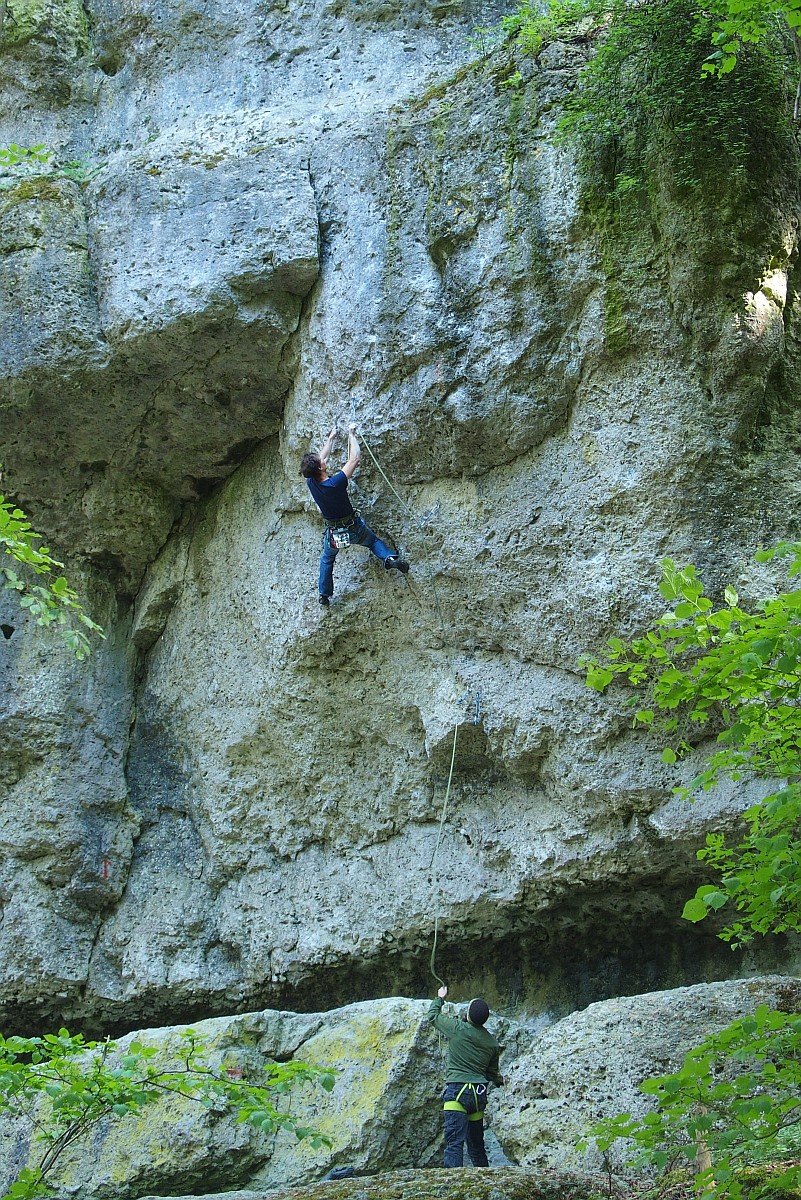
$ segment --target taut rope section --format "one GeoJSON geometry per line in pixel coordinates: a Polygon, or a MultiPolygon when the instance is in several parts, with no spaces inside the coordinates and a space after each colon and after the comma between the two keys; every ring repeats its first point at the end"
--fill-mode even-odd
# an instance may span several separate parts
{"type": "MultiPolygon", "coordinates": [[[[459,724],[457,723],[454,728],[453,744],[448,778],[439,825],[438,834],[429,870],[432,875],[432,887],[437,886],[434,874],[446,818],[454,769],[459,724]]],[[[436,972],[436,955],[438,940],[439,912],[438,904],[435,915],[434,936],[430,960],[430,973],[439,984],[446,987],[445,982],[436,972]]]]}
{"type": "MultiPolygon", "coordinates": [[[[382,467],[364,435],[360,433],[361,440],[376,468],[405,511],[414,518],[415,514],[413,510],[397,491],[382,467]]],[[[448,631],[444,618],[435,581],[432,573],[429,579],[434,601],[434,605],[444,638],[447,640],[448,631]]],[[[438,507],[439,501],[420,524],[421,528],[438,507]]],[[[404,577],[412,590],[411,585],[408,577],[404,577]]]]}
{"type": "MultiPolygon", "coordinates": [[[[432,888],[437,888],[437,882],[434,876],[448,810],[449,801],[454,771],[459,722],[454,725],[452,750],[447,784],[440,818],[437,838],[429,870],[432,876],[432,888]]],[[[406,501],[401,497],[384,471],[365,437],[360,433],[361,440],[377,470],[405,511],[414,518],[416,514],[406,501]]],[[[435,915],[433,943],[430,960],[430,974],[440,985],[445,986],[445,982],[436,971],[436,955],[438,943],[438,933],[440,916],[438,903],[435,915]]],[[[448,632],[442,611],[436,586],[432,575],[430,580],[437,614],[446,642],[448,632]]],[[[480,692],[476,709],[476,722],[477,724],[480,700],[480,692]]],[[[433,508],[422,524],[433,514],[433,508]]],[[[441,897],[441,888],[436,895],[441,897]]],[[[353,418],[355,422],[355,405],[353,418]]]]}
{"type": "Polygon", "coordinates": [[[360,434],[361,439],[367,451],[380,474],[392,492],[406,511],[414,517],[414,513],[410,506],[406,503],[396,490],[382,468],[363,434],[360,434]]]}

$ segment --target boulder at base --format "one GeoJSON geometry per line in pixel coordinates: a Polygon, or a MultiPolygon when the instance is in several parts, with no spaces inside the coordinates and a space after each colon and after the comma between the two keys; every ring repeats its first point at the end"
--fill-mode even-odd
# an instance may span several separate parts
{"type": "MultiPolygon", "coordinates": [[[[442,1085],[442,1059],[436,1034],[425,1018],[429,1002],[394,998],[356,1004],[321,1014],[296,1014],[271,1010],[198,1022],[192,1028],[205,1039],[207,1058],[233,1075],[255,1081],[267,1061],[298,1061],[337,1069],[337,1079],[331,1094],[312,1084],[294,1087],[288,1097],[275,1097],[278,1107],[285,1100],[301,1125],[313,1127],[331,1139],[331,1148],[316,1148],[286,1132],[269,1136],[247,1124],[171,1094],[136,1113],[107,1120],[62,1155],[50,1179],[59,1195],[127,1200],[150,1192],[160,1194],[228,1192],[238,1187],[264,1191],[319,1180],[333,1167],[348,1164],[360,1173],[433,1165],[439,1157],[441,1115],[438,1094],[442,1085]]],[[[24,1163],[37,1163],[42,1147],[28,1144],[29,1132],[21,1121],[0,1123],[0,1182],[7,1187],[24,1163]]],[[[172,1061],[184,1026],[139,1032],[119,1041],[121,1049],[131,1040],[160,1047],[154,1066],[172,1061]]]]}
{"type": "Polygon", "coordinates": [[[801,980],[783,976],[762,977],[711,983],[597,1002],[543,1030],[528,1052],[504,1071],[506,1086],[494,1094],[491,1104],[492,1125],[506,1153],[518,1164],[536,1168],[594,1170],[601,1167],[600,1155],[592,1151],[581,1154],[575,1145],[595,1121],[624,1112],[643,1115],[653,1104],[638,1088],[643,1079],[680,1069],[685,1054],[707,1037],[763,1005],[787,1012],[801,1009],[801,980]]]}

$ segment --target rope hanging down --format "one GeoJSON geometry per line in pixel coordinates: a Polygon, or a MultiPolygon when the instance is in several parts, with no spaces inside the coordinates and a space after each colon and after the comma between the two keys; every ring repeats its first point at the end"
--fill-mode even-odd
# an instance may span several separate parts
{"type": "MultiPolygon", "coordinates": [[[[443,836],[453,778],[459,725],[459,720],[454,726],[453,743],[447,784],[440,818],[437,838],[429,870],[433,877],[443,836]]],[[[361,440],[377,470],[405,511],[416,520],[416,515],[408,503],[401,497],[384,471],[365,437],[360,433],[361,440]]],[[[447,986],[436,970],[436,959],[440,916],[438,904],[435,915],[433,943],[430,960],[430,974],[442,986],[447,986]]],[[[435,582],[432,574],[430,581],[438,617],[446,643],[448,630],[443,615],[435,582]]],[[[474,725],[478,724],[481,701],[481,691],[476,695],[474,725]]],[[[439,507],[439,501],[418,525],[421,529],[439,507]]],[[[352,421],[356,421],[354,400],[352,404],[352,421]]],[[[451,645],[450,650],[452,657],[453,649],[451,645]]],[[[438,886],[434,880],[433,887],[438,886]]]]}
{"type": "MultiPolygon", "coordinates": [[[[454,725],[453,743],[449,773],[439,825],[438,834],[429,870],[433,876],[443,835],[445,821],[447,813],[454,768],[459,724],[454,725]]],[[[433,977],[440,985],[445,986],[445,982],[436,972],[436,955],[438,939],[439,913],[439,905],[435,914],[434,937],[430,960],[430,972],[433,977]]]]}

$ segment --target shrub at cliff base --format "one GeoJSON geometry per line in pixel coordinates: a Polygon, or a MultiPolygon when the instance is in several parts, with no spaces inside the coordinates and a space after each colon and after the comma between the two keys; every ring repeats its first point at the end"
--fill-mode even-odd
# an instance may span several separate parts
{"type": "MultiPolygon", "coordinates": [[[[717,746],[701,773],[679,792],[689,797],[697,789],[711,789],[722,775],[738,780],[747,774],[778,782],[776,790],[744,813],[746,834],[732,845],[723,834],[711,833],[699,855],[719,877],[717,883],[702,886],[684,908],[684,917],[695,922],[714,912],[733,913],[721,936],[737,948],[759,934],[801,930],[801,844],[799,840],[801,749],[801,590],[785,591],[747,608],[732,587],[725,588],[723,607],[715,608],[693,566],[681,568],[666,558],[660,591],[671,607],[644,636],[627,643],[617,637],[610,640],[606,660],[587,662],[587,683],[601,692],[618,678],[634,686],[634,725],[659,729],[669,742],[661,756],[669,764],[714,732],[717,746]]],[[[699,1193],[705,1197],[750,1197],[799,1189],[801,1168],[796,1161],[776,1171],[748,1172],[755,1162],[781,1162],[801,1147],[801,1015],[762,1007],[751,1017],[737,1021],[690,1052],[678,1073],[645,1080],[641,1090],[654,1098],[655,1109],[640,1120],[624,1114],[596,1125],[590,1135],[602,1152],[619,1139],[628,1139],[635,1147],[634,1163],[669,1172],[678,1163],[692,1161],[699,1193]]],[[[785,543],[757,554],[758,561],[789,557],[791,577],[801,573],[801,543],[785,543]]]]}
{"type": "Polygon", "coordinates": [[[327,1138],[276,1106],[276,1098],[302,1083],[315,1082],[329,1092],[334,1086],[334,1072],[298,1062],[267,1063],[259,1080],[243,1081],[239,1069],[228,1074],[224,1063],[214,1067],[205,1053],[205,1040],[191,1029],[184,1030],[166,1065],[157,1049],[134,1040],[121,1049],[113,1041],[89,1042],[62,1029],[57,1034],[31,1038],[0,1036],[0,1111],[20,1119],[32,1137],[34,1165],[24,1166],[9,1183],[3,1199],[30,1200],[50,1194],[49,1178],[66,1148],[84,1139],[101,1122],[120,1121],[169,1096],[217,1113],[236,1113],[240,1121],[245,1121],[267,1134],[284,1130],[315,1147],[330,1143],[327,1138]]]}

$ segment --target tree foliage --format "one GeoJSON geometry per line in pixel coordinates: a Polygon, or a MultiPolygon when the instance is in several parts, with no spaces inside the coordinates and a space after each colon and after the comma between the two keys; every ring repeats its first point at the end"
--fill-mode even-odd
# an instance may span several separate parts
{"type": "MultiPolygon", "coordinates": [[[[587,684],[602,692],[615,681],[625,681],[635,689],[631,697],[634,725],[659,731],[668,742],[661,757],[671,764],[703,740],[715,738],[703,769],[688,785],[674,789],[685,796],[714,786],[723,776],[738,780],[755,776],[781,785],[744,813],[744,832],[732,845],[723,833],[710,833],[698,855],[718,876],[717,883],[703,885],[685,906],[684,916],[694,923],[721,909],[733,915],[721,936],[736,948],[759,934],[801,930],[801,706],[801,590],[787,590],[746,607],[731,586],[724,589],[724,604],[716,607],[693,566],[680,567],[665,558],[660,592],[670,607],[645,634],[628,643],[617,637],[610,639],[604,659],[587,661],[587,684]]],[[[697,1166],[698,1186],[703,1195],[739,1197],[743,1190],[742,1166],[765,1158],[779,1160],[787,1153],[787,1134],[801,1123],[801,1016],[761,1009],[751,1018],[736,1022],[690,1052],[677,1073],[644,1081],[642,1091],[654,1098],[656,1108],[642,1119],[625,1114],[596,1125],[590,1136],[603,1151],[622,1138],[636,1148],[635,1162],[665,1169],[695,1155],[700,1143],[712,1153],[712,1167],[697,1166]]],[[[801,1183],[801,1167],[789,1166],[750,1188],[750,1196],[783,1189],[801,1183]]],[[[758,553],[757,560],[788,559],[791,579],[801,573],[801,543],[795,541],[758,553]]]]}
{"type": "Polygon", "coordinates": [[[42,143],[31,147],[24,147],[12,142],[7,146],[0,147],[0,166],[11,166],[28,165],[45,163],[51,156],[51,152],[42,143]]]}
{"type": "MultiPolygon", "coordinates": [[[[672,606],[645,635],[628,644],[616,637],[609,641],[607,659],[588,663],[587,684],[601,691],[620,676],[639,689],[634,724],[658,727],[671,743],[661,753],[668,764],[715,730],[715,747],[698,776],[679,791],[688,797],[697,788],[710,789],[723,775],[740,781],[746,774],[783,782],[783,786],[745,812],[746,836],[732,847],[721,833],[710,834],[698,856],[721,875],[719,884],[702,886],[683,912],[692,922],[727,906],[739,916],[722,934],[736,946],[752,939],[755,934],[801,929],[801,844],[797,838],[801,813],[801,787],[793,780],[801,774],[801,590],[786,591],[758,603],[751,612],[742,606],[734,589],[726,587],[723,606],[715,608],[693,566],[681,568],[665,558],[660,593],[672,606]]],[[[789,556],[791,577],[801,573],[801,543],[786,543],[756,555],[760,561],[789,556]]]]}
{"type": "Polygon", "coordinates": [[[91,649],[86,630],[103,637],[103,630],[85,612],[77,594],[60,572],[64,565],[52,556],[48,548],[36,545],[42,536],[34,531],[24,512],[0,494],[0,548],[15,565],[0,567],[3,586],[17,593],[20,605],[40,626],[59,625],[66,644],[79,660],[86,659],[91,649]],[[17,573],[16,564],[22,568],[22,573],[17,573]]]}
{"type": "Polygon", "coordinates": [[[766,166],[784,154],[789,131],[789,94],[785,80],[794,47],[787,28],[765,17],[758,37],[756,16],[750,25],[741,4],[756,12],[756,0],[719,0],[719,7],[701,7],[693,0],[552,0],[541,7],[535,0],[520,0],[514,13],[503,20],[506,30],[526,53],[537,54],[550,42],[594,43],[596,49],[581,72],[560,124],[561,133],[577,145],[586,168],[609,177],[610,188],[618,197],[649,185],[657,176],[668,174],[679,186],[717,190],[761,180],[766,166]]]}
{"type": "Polygon", "coordinates": [[[723,75],[733,71],[745,45],[762,43],[768,38],[778,22],[786,25],[793,35],[801,24],[801,0],[716,0],[710,11],[714,22],[710,40],[714,48],[704,62],[702,69],[708,74],[723,75]]]}
{"type": "Polygon", "coordinates": [[[792,1163],[755,1181],[746,1169],[760,1162],[781,1162],[798,1145],[801,1116],[801,1015],[772,1011],[761,1005],[753,1016],[735,1022],[688,1053],[679,1072],[645,1080],[640,1089],[654,1100],[654,1109],[641,1119],[625,1113],[596,1125],[588,1136],[604,1152],[622,1138],[633,1146],[632,1165],[668,1173],[697,1162],[700,1146],[711,1151],[713,1163],[695,1171],[697,1191],[702,1198],[754,1196],[763,1192],[785,1191],[799,1185],[801,1167],[792,1163]]]}
{"type": "Polygon", "coordinates": [[[120,1121],[169,1095],[220,1113],[231,1112],[266,1134],[284,1130],[316,1147],[329,1144],[327,1137],[305,1126],[289,1112],[278,1107],[279,1097],[300,1085],[314,1081],[329,1092],[335,1083],[333,1071],[296,1062],[266,1064],[260,1078],[250,1083],[228,1075],[224,1066],[212,1066],[204,1038],[189,1028],[181,1033],[178,1046],[170,1049],[170,1065],[164,1065],[165,1051],[134,1041],[123,1047],[112,1041],[94,1042],[64,1030],[41,1037],[0,1037],[0,1112],[24,1119],[38,1148],[35,1165],[22,1168],[8,1187],[4,1200],[30,1200],[51,1193],[50,1177],[66,1147],[82,1140],[102,1121],[120,1121]]]}
{"type": "MultiPolygon", "coordinates": [[[[781,26],[793,31],[801,25],[801,0],[711,0],[702,6],[695,4],[689,12],[693,19],[690,34],[704,53],[700,68],[702,74],[720,76],[734,71],[744,46],[764,43],[781,26]]],[[[518,0],[515,11],[503,20],[503,27],[515,35],[524,51],[536,53],[547,43],[563,36],[587,32],[588,21],[609,26],[613,30],[632,16],[636,21],[644,9],[657,7],[648,0],[598,3],[591,0],[552,0],[544,5],[535,0],[518,0]]]]}

